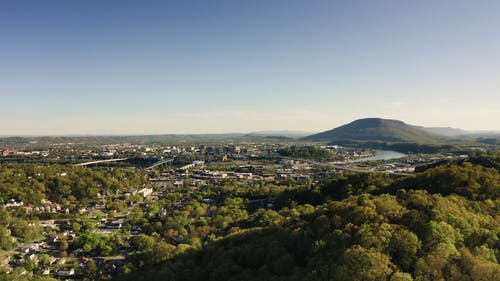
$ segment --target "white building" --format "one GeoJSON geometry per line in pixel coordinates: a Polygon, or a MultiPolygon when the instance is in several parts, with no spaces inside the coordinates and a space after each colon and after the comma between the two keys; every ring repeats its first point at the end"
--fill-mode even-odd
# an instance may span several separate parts
{"type": "Polygon", "coordinates": [[[150,195],[153,191],[153,189],[151,188],[144,188],[138,191],[138,193],[142,195],[144,197],[146,197],[150,195]]]}

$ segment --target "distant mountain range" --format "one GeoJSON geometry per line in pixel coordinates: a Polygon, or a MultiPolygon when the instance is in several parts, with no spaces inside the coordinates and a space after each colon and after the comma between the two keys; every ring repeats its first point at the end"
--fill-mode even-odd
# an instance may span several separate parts
{"type": "Polygon", "coordinates": [[[473,133],[460,129],[445,127],[426,127],[410,125],[398,120],[375,118],[365,118],[356,120],[348,124],[330,130],[305,137],[304,140],[315,141],[374,141],[397,142],[433,142],[453,138],[460,136],[464,136],[473,133]]]}
{"type": "Polygon", "coordinates": [[[487,144],[500,144],[500,131],[469,131],[448,127],[427,127],[411,125],[398,120],[375,118],[365,118],[356,120],[348,124],[324,132],[313,134],[305,131],[283,130],[259,131],[248,133],[202,134],[172,134],[150,135],[70,135],[48,136],[12,136],[0,135],[0,148],[14,145],[66,143],[97,144],[115,144],[119,143],[142,144],[210,143],[217,143],[222,141],[275,140],[338,142],[411,142],[426,143],[452,140],[457,141],[474,141],[487,144]]]}
{"type": "Polygon", "coordinates": [[[286,130],[271,130],[267,131],[259,131],[248,133],[247,136],[253,136],[272,137],[276,136],[279,137],[284,137],[297,138],[304,137],[312,134],[311,133],[311,132],[302,131],[286,130]]]}

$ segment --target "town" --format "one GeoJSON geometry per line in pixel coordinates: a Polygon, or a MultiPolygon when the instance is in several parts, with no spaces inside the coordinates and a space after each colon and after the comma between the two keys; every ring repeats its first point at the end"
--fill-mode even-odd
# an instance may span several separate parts
{"type": "Polygon", "coordinates": [[[95,145],[68,143],[56,143],[42,148],[36,143],[3,149],[0,164],[3,170],[16,171],[34,169],[33,173],[18,174],[25,181],[35,181],[46,188],[54,184],[74,189],[65,196],[29,197],[16,197],[4,191],[0,194],[2,201],[0,209],[3,218],[0,235],[0,273],[20,277],[46,276],[62,280],[73,279],[77,280],[98,278],[103,280],[137,261],[144,249],[144,240],[150,236],[161,236],[168,241],[157,255],[159,259],[173,255],[216,239],[224,233],[235,232],[236,228],[226,229],[234,222],[255,212],[278,210],[288,204],[282,196],[283,192],[301,186],[312,189],[330,174],[355,173],[373,173],[396,177],[410,175],[416,170],[439,162],[465,159],[469,156],[461,152],[434,153],[430,154],[392,152],[388,157],[376,158],[385,151],[335,145],[319,146],[291,143],[245,141],[236,143],[178,145],[148,145],[118,144],[95,145]],[[187,232],[185,225],[191,225],[190,231],[203,233],[199,239],[187,232]],[[88,190],[88,194],[76,195],[75,187],[88,190]],[[112,183],[103,181],[102,176],[114,178],[112,183]],[[89,181],[83,179],[89,175],[96,178],[89,181]],[[101,175],[90,175],[95,171],[101,175]]]}

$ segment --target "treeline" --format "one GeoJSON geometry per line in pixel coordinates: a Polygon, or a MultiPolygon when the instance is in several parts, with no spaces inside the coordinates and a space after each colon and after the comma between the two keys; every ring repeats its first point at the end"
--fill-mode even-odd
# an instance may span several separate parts
{"type": "MultiPolygon", "coordinates": [[[[272,280],[496,280],[500,274],[500,221],[498,217],[500,206],[498,197],[500,189],[500,178],[498,169],[467,163],[442,165],[410,177],[393,177],[386,174],[337,174],[326,178],[316,186],[306,186],[283,190],[276,203],[280,208],[276,210],[259,209],[255,212],[242,215],[212,229],[219,235],[192,240],[176,241],[174,236],[166,240],[161,232],[151,232],[142,237],[143,242],[135,245],[136,253],[129,258],[130,263],[115,277],[119,280],[272,280]],[[163,252],[154,249],[160,245],[163,252]]],[[[189,237],[196,225],[203,226],[208,230],[215,226],[213,220],[195,223],[187,215],[166,223],[167,227],[174,225],[183,237],[189,237]]],[[[200,219],[211,212],[204,213],[200,209],[200,219]]],[[[241,201],[236,208],[243,211],[241,201]]]]}
{"type": "Polygon", "coordinates": [[[234,134],[206,134],[184,135],[175,135],[171,134],[167,135],[142,135],[120,136],[51,136],[29,137],[0,137],[0,147],[9,147],[23,145],[25,146],[36,141],[37,146],[46,146],[54,144],[58,144],[77,143],[91,145],[122,144],[127,144],[131,143],[138,144],[196,144],[219,143],[223,140],[231,139],[238,140],[244,140],[248,139],[245,135],[236,133],[234,134]]]}
{"type": "Polygon", "coordinates": [[[431,193],[438,193],[444,195],[457,194],[473,200],[496,199],[500,194],[500,183],[498,170],[494,168],[489,168],[479,165],[474,165],[469,162],[465,162],[459,165],[449,163],[425,170],[424,172],[406,177],[396,177],[383,173],[373,173],[359,174],[351,173],[334,175],[323,182],[321,193],[328,199],[344,199],[351,195],[358,195],[366,193],[376,194],[387,193],[396,194],[399,189],[421,189],[426,190],[431,193]]]}
{"type": "Polygon", "coordinates": [[[500,145],[500,138],[496,137],[481,137],[475,140],[478,141],[476,142],[492,145],[500,145]]]}
{"type": "Polygon", "coordinates": [[[291,146],[279,149],[277,152],[282,156],[287,157],[297,158],[310,159],[314,159],[325,160],[332,159],[335,155],[328,150],[320,147],[312,146],[291,146]]]}
{"type": "Polygon", "coordinates": [[[369,194],[376,195],[387,193],[396,195],[399,190],[419,189],[426,190],[431,193],[444,195],[457,194],[472,200],[497,199],[500,194],[500,181],[498,169],[473,164],[469,162],[462,162],[461,164],[451,163],[444,163],[414,175],[404,177],[396,176],[385,173],[354,173],[350,172],[330,175],[322,179],[318,185],[284,190],[277,198],[278,205],[283,208],[293,203],[315,205],[324,203],[329,200],[341,200],[353,195],[369,194]]]}

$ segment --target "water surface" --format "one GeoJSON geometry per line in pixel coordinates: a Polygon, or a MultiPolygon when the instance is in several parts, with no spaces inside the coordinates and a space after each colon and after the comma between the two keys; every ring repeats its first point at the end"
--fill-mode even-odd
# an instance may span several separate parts
{"type": "Polygon", "coordinates": [[[351,162],[358,162],[369,161],[384,160],[388,160],[401,158],[407,156],[407,154],[402,153],[394,151],[386,150],[375,150],[376,154],[374,156],[361,158],[359,159],[348,161],[351,162]]]}

